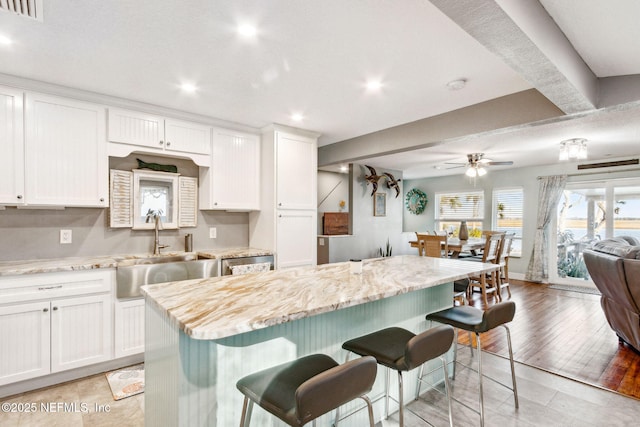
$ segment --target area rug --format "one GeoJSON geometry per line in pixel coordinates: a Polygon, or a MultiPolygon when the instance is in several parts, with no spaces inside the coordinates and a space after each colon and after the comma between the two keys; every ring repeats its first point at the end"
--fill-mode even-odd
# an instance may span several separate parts
{"type": "Polygon", "coordinates": [[[601,295],[598,289],[588,287],[571,285],[553,284],[548,286],[550,290],[551,289],[570,291],[588,294],[601,295]]]}
{"type": "Polygon", "coordinates": [[[109,384],[114,400],[120,400],[135,395],[139,394],[144,392],[145,385],[144,368],[144,364],[139,364],[106,373],[106,378],[109,384]]]}

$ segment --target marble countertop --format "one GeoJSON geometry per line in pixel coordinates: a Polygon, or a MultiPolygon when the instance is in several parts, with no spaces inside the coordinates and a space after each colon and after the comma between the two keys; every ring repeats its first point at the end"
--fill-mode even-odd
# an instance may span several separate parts
{"type": "MultiPolygon", "coordinates": [[[[87,270],[103,268],[115,268],[120,263],[138,259],[156,257],[149,254],[130,254],[126,255],[116,255],[96,256],[49,259],[10,261],[0,262],[0,277],[5,276],[66,271],[87,270]]],[[[214,249],[200,250],[192,252],[167,252],[157,256],[160,257],[187,256],[187,259],[206,258],[214,259],[223,258],[235,258],[251,256],[271,255],[272,251],[254,248],[228,248],[226,249],[214,249]]]]}
{"type": "Polygon", "coordinates": [[[435,286],[466,277],[471,274],[496,270],[498,265],[447,259],[405,255],[364,260],[362,274],[351,274],[349,262],[336,263],[310,267],[302,267],[236,276],[227,276],[143,286],[142,291],[148,304],[153,304],[168,314],[187,335],[194,339],[207,340],[218,339],[356,305],[435,286]]]}

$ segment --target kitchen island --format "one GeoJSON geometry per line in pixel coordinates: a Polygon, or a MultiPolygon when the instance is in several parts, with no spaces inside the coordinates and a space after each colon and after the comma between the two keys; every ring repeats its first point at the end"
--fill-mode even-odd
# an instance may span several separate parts
{"type": "MultiPolygon", "coordinates": [[[[326,353],[342,363],[346,355],[340,345],[348,339],[385,327],[397,325],[418,333],[432,326],[425,321],[426,314],[452,305],[453,281],[474,274],[495,270],[497,265],[417,256],[398,256],[363,261],[362,274],[351,274],[348,262],[279,270],[270,272],[152,285],[143,288],[146,304],[146,351],[145,424],[157,426],[233,426],[239,423],[243,396],[235,389],[236,380],[249,373],[312,353],[326,353]]],[[[280,425],[256,407],[252,421],[255,426],[280,425]]],[[[361,412],[340,425],[363,425],[366,414],[361,412]]],[[[407,376],[405,391],[407,396],[414,394],[415,376],[407,376]]],[[[374,394],[383,388],[384,371],[380,367],[374,394]]],[[[381,405],[376,407],[376,418],[381,416],[381,405]]],[[[328,424],[330,415],[319,422],[328,424]]]]}

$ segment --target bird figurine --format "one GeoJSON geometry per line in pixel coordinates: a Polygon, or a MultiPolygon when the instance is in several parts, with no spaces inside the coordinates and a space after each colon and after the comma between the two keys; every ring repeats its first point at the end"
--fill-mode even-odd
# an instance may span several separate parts
{"type": "Polygon", "coordinates": [[[387,181],[386,184],[387,188],[391,189],[391,188],[395,189],[396,194],[396,198],[399,196],[400,192],[399,183],[401,180],[396,180],[394,176],[391,173],[385,172],[382,174],[387,177],[387,181]]]}
{"type": "Polygon", "coordinates": [[[373,187],[371,195],[373,198],[373,196],[376,192],[378,187],[378,182],[381,177],[382,179],[382,175],[377,175],[377,174],[376,170],[372,167],[367,165],[365,165],[369,170],[371,174],[372,175],[365,175],[365,179],[368,183],[372,183],[373,187]]]}

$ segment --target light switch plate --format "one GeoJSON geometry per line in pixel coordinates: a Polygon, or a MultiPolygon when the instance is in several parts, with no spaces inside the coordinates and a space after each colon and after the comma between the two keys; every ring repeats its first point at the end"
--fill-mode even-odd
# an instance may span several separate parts
{"type": "Polygon", "coordinates": [[[217,237],[217,231],[216,227],[210,227],[209,230],[209,236],[212,240],[213,239],[217,237]]]}
{"type": "Polygon", "coordinates": [[[71,244],[72,242],[72,230],[66,230],[62,229],[64,230],[60,230],[60,244],[71,244]]]}

